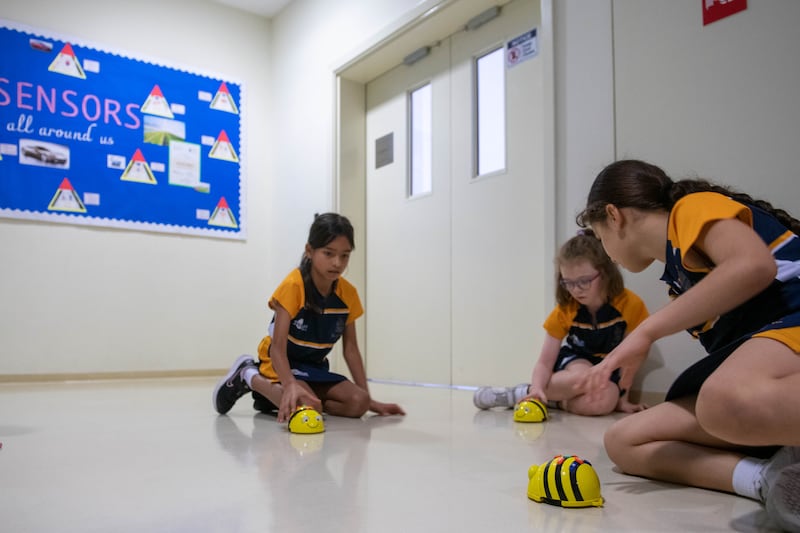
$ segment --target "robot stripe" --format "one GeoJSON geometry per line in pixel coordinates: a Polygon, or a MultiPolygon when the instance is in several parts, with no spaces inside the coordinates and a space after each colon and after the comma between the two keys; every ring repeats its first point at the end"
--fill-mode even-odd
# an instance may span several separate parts
{"type": "Polygon", "coordinates": [[[543,480],[543,487],[545,491],[545,500],[553,500],[552,495],[550,489],[550,483],[548,482],[549,474],[551,463],[547,463],[542,476],[543,480]]]}
{"type": "Polygon", "coordinates": [[[583,499],[579,486],[577,478],[577,473],[580,463],[574,462],[570,465],[570,481],[573,493],[576,501],[582,501],[583,499]]]}
{"type": "Polygon", "coordinates": [[[563,463],[559,463],[556,468],[555,483],[559,495],[559,499],[563,501],[567,501],[567,496],[563,485],[562,476],[561,472],[563,463]]]}

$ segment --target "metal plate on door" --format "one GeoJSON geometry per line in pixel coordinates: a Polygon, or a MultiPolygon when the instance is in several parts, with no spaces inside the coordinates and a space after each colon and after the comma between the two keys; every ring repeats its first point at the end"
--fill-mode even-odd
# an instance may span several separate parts
{"type": "Polygon", "coordinates": [[[393,133],[390,133],[375,140],[375,169],[380,168],[389,164],[393,163],[393,133]]]}

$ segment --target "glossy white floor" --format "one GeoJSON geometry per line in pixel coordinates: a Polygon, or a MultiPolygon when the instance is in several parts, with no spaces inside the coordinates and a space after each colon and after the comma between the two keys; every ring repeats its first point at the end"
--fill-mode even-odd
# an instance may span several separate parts
{"type": "Polygon", "coordinates": [[[409,413],[406,417],[351,419],[327,417],[325,434],[294,436],[273,418],[252,412],[249,396],[242,399],[227,416],[217,416],[211,408],[212,379],[167,379],[82,383],[0,384],[0,529],[5,532],[331,532],[652,531],[768,531],[770,524],[759,504],[734,496],[629,477],[615,472],[602,447],[602,433],[612,418],[584,418],[557,412],[545,424],[514,424],[510,411],[478,411],[472,406],[472,391],[379,384],[370,385],[376,399],[399,402],[409,413]],[[576,454],[592,462],[599,474],[606,503],[603,508],[563,509],[526,499],[528,466],[546,461],[558,454],[576,454]]]}

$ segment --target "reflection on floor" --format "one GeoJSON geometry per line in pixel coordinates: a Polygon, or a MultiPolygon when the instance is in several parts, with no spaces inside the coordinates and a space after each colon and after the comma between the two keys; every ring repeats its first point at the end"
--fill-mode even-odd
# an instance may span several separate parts
{"type": "Polygon", "coordinates": [[[602,433],[613,417],[585,418],[554,411],[552,419],[542,424],[514,424],[510,411],[479,411],[472,406],[472,391],[374,384],[371,391],[378,400],[399,402],[409,414],[405,417],[350,419],[327,417],[325,434],[292,435],[272,417],[255,413],[247,396],[226,416],[217,416],[210,403],[214,379],[169,379],[80,383],[0,384],[0,530],[10,532],[358,532],[621,531],[769,531],[769,522],[759,504],[740,497],[624,476],[614,470],[602,447],[602,433]],[[531,501],[526,496],[528,467],[559,454],[576,454],[592,462],[599,475],[605,503],[603,508],[565,509],[531,501]]]}

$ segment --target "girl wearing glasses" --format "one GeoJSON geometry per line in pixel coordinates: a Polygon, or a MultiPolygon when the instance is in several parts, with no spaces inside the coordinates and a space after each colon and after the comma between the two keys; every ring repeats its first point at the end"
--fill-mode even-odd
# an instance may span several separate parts
{"type": "Polygon", "coordinates": [[[580,415],[604,415],[617,410],[630,413],[645,409],[644,404],[631,404],[627,395],[636,370],[632,368],[623,375],[618,371],[612,372],[603,385],[590,391],[579,386],[591,368],[598,363],[631,331],[648,316],[646,306],[636,294],[625,288],[620,271],[604,251],[601,243],[590,230],[584,230],[563,244],[556,258],[557,273],[556,294],[557,305],[544,323],[546,334],[539,358],[533,370],[531,382],[508,388],[482,387],[475,392],[474,401],[477,408],[510,407],[525,399],[537,398],[552,408],[560,408],[580,415]]]}
{"type": "Polygon", "coordinates": [[[800,221],[768,203],[697,178],[674,181],[659,167],[640,161],[617,161],[600,172],[590,189],[586,209],[577,217],[580,225],[593,227],[611,258],[632,272],[640,272],[656,260],[665,264],[662,278],[674,299],[647,319],[586,376],[585,384],[592,391],[604,390],[607,378],[618,368],[636,368],[656,340],[685,329],[699,340],[708,354],[684,371],[671,386],[663,403],[612,424],[604,438],[609,457],[626,473],[675,483],[739,494],[765,503],[768,514],[783,529],[800,532],[800,298],[800,221]]]}

